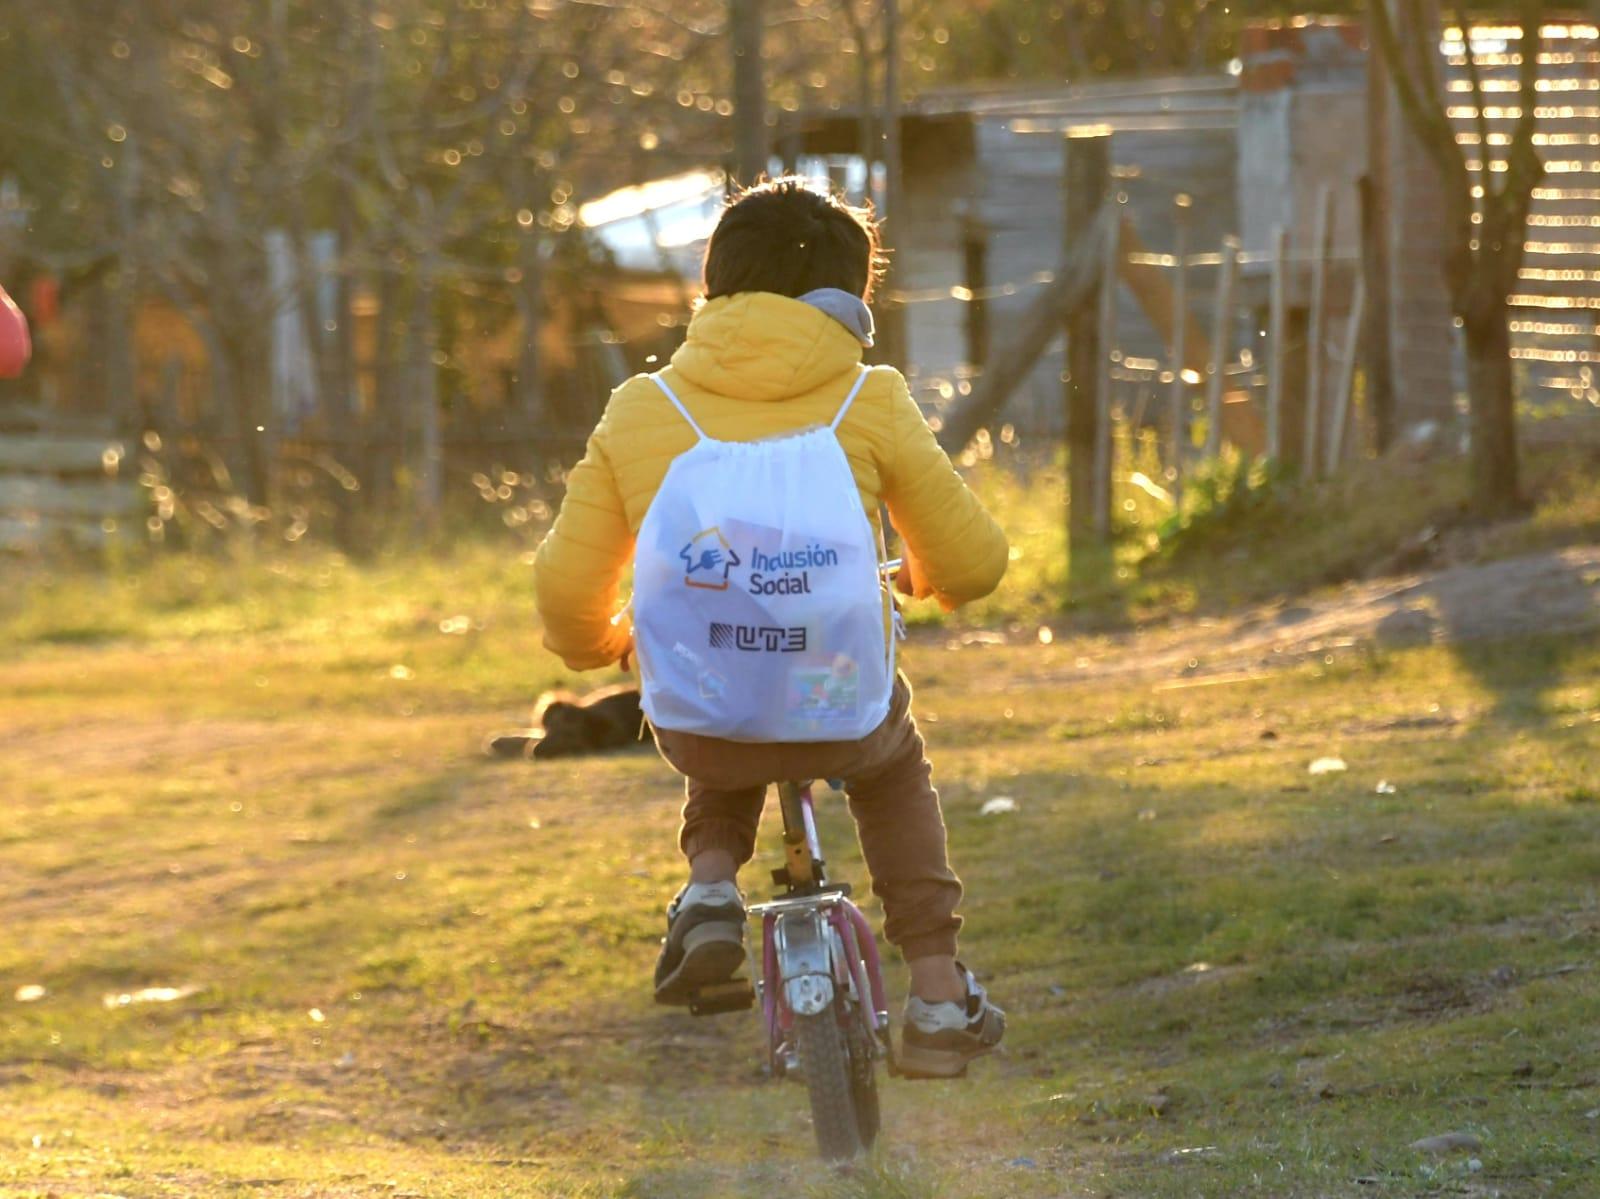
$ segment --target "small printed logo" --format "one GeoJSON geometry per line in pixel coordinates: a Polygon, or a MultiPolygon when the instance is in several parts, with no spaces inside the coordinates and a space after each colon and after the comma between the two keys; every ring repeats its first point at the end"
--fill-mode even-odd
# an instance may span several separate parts
{"type": "Polygon", "coordinates": [[[859,711],[860,691],[859,670],[854,660],[844,655],[837,655],[831,668],[795,669],[790,673],[789,714],[800,718],[821,721],[835,721],[854,718],[859,711]]]}
{"type": "Polygon", "coordinates": [[[695,535],[678,554],[685,564],[684,583],[688,586],[711,590],[724,591],[730,587],[729,572],[741,564],[741,560],[718,527],[714,526],[695,535]]]}
{"type": "Polygon", "coordinates": [[[709,628],[709,643],[711,648],[730,649],[747,652],[804,653],[807,648],[807,630],[805,626],[789,627],[750,626],[712,621],[709,628]]]}

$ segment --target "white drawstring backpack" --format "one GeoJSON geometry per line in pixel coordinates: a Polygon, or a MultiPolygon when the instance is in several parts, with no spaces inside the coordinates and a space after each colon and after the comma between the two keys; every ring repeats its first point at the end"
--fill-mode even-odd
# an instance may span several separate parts
{"type": "Polygon", "coordinates": [[[724,442],[708,437],[659,374],[650,376],[698,436],[696,444],[673,461],[644,518],[636,540],[633,617],[644,713],[659,728],[752,743],[854,740],[870,734],[887,716],[895,666],[877,543],[837,431],[871,370],[863,367],[832,423],[754,442],[724,442]]]}

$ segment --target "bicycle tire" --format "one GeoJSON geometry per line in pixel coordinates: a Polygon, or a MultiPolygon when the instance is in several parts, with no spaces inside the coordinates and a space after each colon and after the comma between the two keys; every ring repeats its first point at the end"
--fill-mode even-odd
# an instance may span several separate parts
{"type": "Polygon", "coordinates": [[[844,1035],[839,1025],[835,1008],[831,1005],[817,1015],[795,1016],[795,1037],[810,1102],[815,1135],[820,1155],[827,1161],[847,1161],[858,1155],[863,1148],[855,1097],[855,1081],[844,1035]]]}
{"type": "Polygon", "coordinates": [[[880,1126],[880,1109],[877,1085],[876,1063],[869,1037],[857,1027],[848,1038],[852,1084],[852,1094],[858,1135],[862,1148],[871,1150],[876,1140],[880,1126]]]}

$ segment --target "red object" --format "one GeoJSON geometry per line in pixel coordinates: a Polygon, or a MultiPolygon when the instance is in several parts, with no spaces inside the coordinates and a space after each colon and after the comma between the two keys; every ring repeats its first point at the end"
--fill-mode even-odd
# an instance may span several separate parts
{"type": "Polygon", "coordinates": [[[59,314],[60,283],[57,279],[49,275],[42,274],[35,277],[30,284],[28,294],[28,310],[32,315],[34,325],[36,329],[42,329],[54,322],[59,314]]]}
{"type": "Polygon", "coordinates": [[[1,287],[0,290],[0,378],[14,378],[20,375],[31,357],[31,344],[27,322],[22,312],[1,287]]]}
{"type": "Polygon", "coordinates": [[[1273,92],[1292,87],[1303,67],[1342,56],[1346,62],[1362,63],[1365,56],[1365,30],[1361,23],[1350,18],[1331,16],[1298,16],[1288,20],[1272,19],[1249,22],[1240,34],[1239,55],[1242,64],[1240,89],[1247,92],[1273,92]]]}

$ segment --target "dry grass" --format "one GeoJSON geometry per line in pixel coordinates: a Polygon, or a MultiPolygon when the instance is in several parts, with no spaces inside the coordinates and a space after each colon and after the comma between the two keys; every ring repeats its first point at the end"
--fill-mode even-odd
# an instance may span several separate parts
{"type": "MultiPolygon", "coordinates": [[[[0,653],[0,981],[0,1195],[38,1195],[819,1196],[1356,1196],[1589,1194],[1595,1173],[1600,844],[1600,643],[1591,637],[1333,656],[1234,684],[1159,691],[1148,681],[1074,683],[1078,644],[1007,648],[925,637],[907,653],[968,895],[967,954],[1014,1017],[1008,1050],[963,1084],[887,1084],[884,1150],[851,1173],[824,1173],[813,1164],[802,1091],[759,1078],[754,1020],[699,1021],[651,1006],[646,985],[664,905],[682,873],[673,849],[678,785],[647,753],[540,768],[484,760],[478,742],[563,676],[540,651],[518,563],[471,551],[447,564],[291,565],[287,576],[243,567],[214,594],[203,564],[113,579],[73,577],[5,599],[10,648],[0,653]],[[1484,1147],[1436,1161],[1406,1149],[1417,1136],[1472,1130],[1484,1147]],[[977,807],[996,793],[1017,799],[1013,815],[982,818],[977,807]],[[132,1002],[148,987],[196,988],[170,1001],[132,1002]],[[1307,763],[1333,753],[1349,770],[1312,778],[1307,763]]],[[[842,804],[824,803],[824,836],[849,877],[861,878],[842,804]]],[[[776,856],[767,851],[745,879],[752,888],[776,856]]]]}

